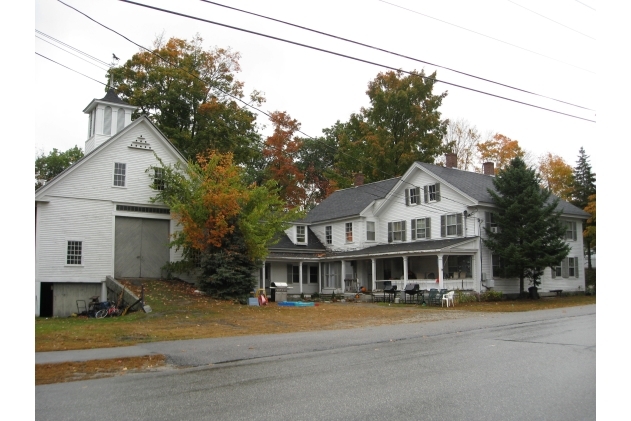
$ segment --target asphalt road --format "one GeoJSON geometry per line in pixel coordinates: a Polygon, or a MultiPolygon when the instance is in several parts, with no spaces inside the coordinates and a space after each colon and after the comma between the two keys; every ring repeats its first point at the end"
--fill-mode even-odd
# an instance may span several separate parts
{"type": "Polygon", "coordinates": [[[185,368],[173,368],[152,373],[132,374],[111,378],[35,387],[36,420],[100,420],[113,417],[135,420],[321,420],[594,420],[596,415],[596,306],[506,314],[474,314],[469,317],[435,322],[347,330],[156,343],[134,347],[133,352],[164,353],[171,363],[185,368]]]}

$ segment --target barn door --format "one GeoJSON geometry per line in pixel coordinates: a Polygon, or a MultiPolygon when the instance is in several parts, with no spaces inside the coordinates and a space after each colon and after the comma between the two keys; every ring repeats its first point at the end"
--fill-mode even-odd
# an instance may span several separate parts
{"type": "Polygon", "coordinates": [[[169,261],[169,220],[163,220],[121,217],[116,217],[115,222],[115,278],[137,278],[141,277],[150,278],[161,278],[161,266],[169,261]]]}

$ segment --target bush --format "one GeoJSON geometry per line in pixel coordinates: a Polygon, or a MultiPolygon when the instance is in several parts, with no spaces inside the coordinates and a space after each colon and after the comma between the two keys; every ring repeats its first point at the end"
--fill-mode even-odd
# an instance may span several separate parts
{"type": "Polygon", "coordinates": [[[455,301],[459,303],[476,302],[478,301],[478,293],[474,292],[465,293],[465,292],[456,289],[455,294],[455,301]]]}
{"type": "Polygon", "coordinates": [[[493,301],[501,301],[503,297],[503,293],[500,291],[489,290],[481,294],[479,298],[481,302],[482,301],[490,302],[493,301]]]}

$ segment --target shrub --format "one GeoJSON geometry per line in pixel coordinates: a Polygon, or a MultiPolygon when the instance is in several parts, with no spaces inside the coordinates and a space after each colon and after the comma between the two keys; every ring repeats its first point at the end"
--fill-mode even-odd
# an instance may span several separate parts
{"type": "Polygon", "coordinates": [[[455,294],[455,299],[457,303],[477,302],[478,300],[478,295],[476,292],[472,292],[466,293],[462,291],[456,289],[455,294]]]}
{"type": "Polygon", "coordinates": [[[503,292],[499,291],[490,290],[480,294],[480,301],[488,301],[486,302],[495,301],[501,301],[503,297],[503,292]]]}

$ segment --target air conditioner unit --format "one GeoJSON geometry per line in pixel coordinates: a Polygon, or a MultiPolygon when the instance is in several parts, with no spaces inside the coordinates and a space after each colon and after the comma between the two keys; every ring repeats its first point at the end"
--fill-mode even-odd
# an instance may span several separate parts
{"type": "Polygon", "coordinates": [[[498,233],[499,231],[498,227],[491,227],[490,230],[493,233],[498,233]]]}

